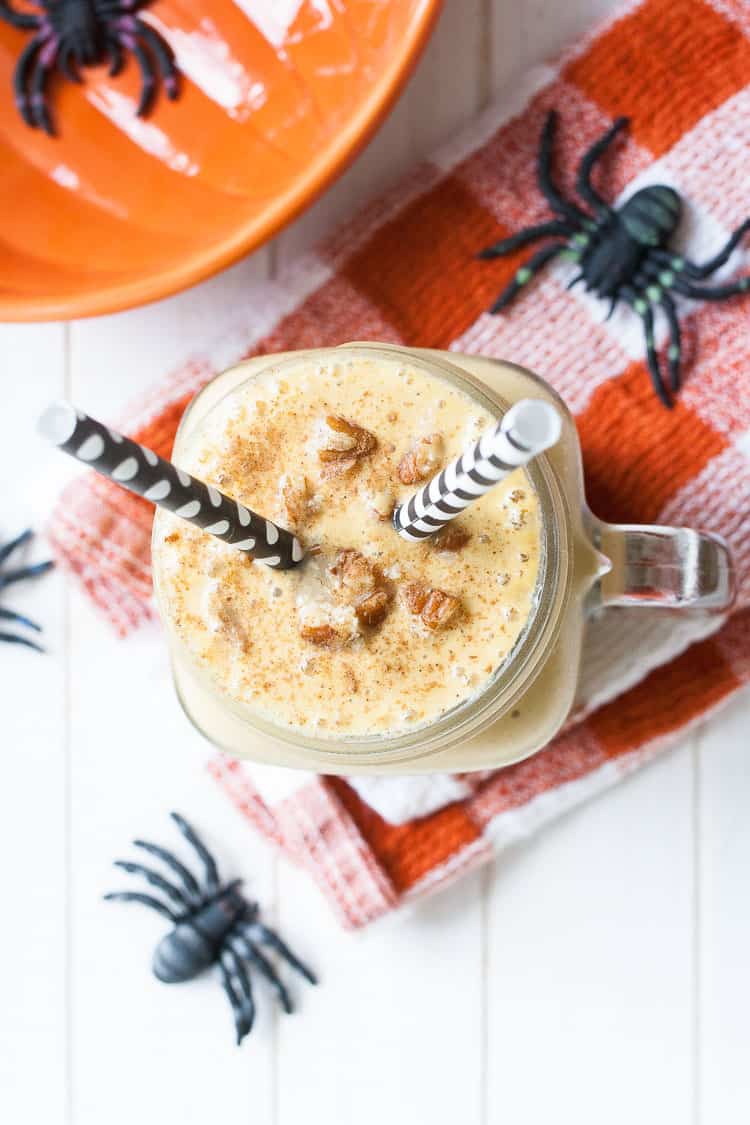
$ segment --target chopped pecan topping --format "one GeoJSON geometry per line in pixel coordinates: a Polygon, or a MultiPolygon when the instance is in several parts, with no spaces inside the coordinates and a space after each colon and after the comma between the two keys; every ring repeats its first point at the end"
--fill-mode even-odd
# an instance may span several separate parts
{"type": "Polygon", "coordinates": [[[471,534],[467,529],[453,521],[443,527],[437,534],[432,537],[433,543],[438,550],[449,552],[456,552],[462,549],[471,539],[471,534]]]}
{"type": "Polygon", "coordinates": [[[386,615],[391,601],[391,595],[379,570],[360,553],[352,549],[347,549],[339,552],[334,562],[329,568],[329,572],[336,597],[353,608],[360,624],[370,627],[380,624],[386,615]]]}
{"type": "Polygon", "coordinates": [[[389,592],[385,589],[380,589],[367,597],[355,607],[355,613],[361,624],[370,627],[375,627],[383,621],[388,611],[391,599],[389,592]]]}
{"type": "Polygon", "coordinates": [[[447,627],[454,623],[461,610],[461,603],[458,598],[439,589],[426,587],[422,584],[415,583],[405,587],[404,596],[406,604],[412,614],[419,615],[424,625],[433,632],[447,627]]]}
{"type": "Polygon", "coordinates": [[[444,453],[444,442],[441,433],[436,433],[420,438],[414,445],[402,458],[398,465],[397,472],[400,481],[406,485],[412,485],[428,479],[436,473],[443,459],[444,453]]]}
{"type": "Polygon", "coordinates": [[[326,419],[327,432],[324,447],[319,450],[319,458],[324,467],[324,476],[342,475],[352,470],[360,461],[374,452],[377,447],[377,438],[369,431],[338,415],[329,415],[326,419]]]}
{"type": "Polygon", "coordinates": [[[346,549],[340,551],[329,568],[329,572],[333,580],[334,588],[342,594],[342,600],[349,602],[368,596],[378,587],[378,574],[376,569],[364,555],[353,549],[346,549]]]}
{"type": "Polygon", "coordinates": [[[314,625],[308,624],[300,626],[300,634],[302,639],[319,646],[332,648],[337,646],[341,641],[341,636],[331,625],[323,624],[314,625]]]}
{"type": "Polygon", "coordinates": [[[429,592],[427,587],[418,583],[413,583],[406,586],[403,592],[406,605],[410,612],[415,615],[420,614],[425,606],[429,592]]]}

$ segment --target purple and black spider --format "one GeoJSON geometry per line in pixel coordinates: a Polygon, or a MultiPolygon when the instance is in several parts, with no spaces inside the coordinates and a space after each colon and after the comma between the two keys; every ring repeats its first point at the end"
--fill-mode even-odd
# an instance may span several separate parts
{"type": "MultiPolygon", "coordinates": [[[[54,565],[51,560],[40,563],[8,569],[0,569],[0,592],[15,582],[42,575],[50,570],[54,565]]],[[[41,627],[30,618],[0,606],[0,622],[8,622],[31,630],[37,634],[41,633],[41,627]]],[[[32,530],[26,530],[16,538],[0,548],[0,567],[12,554],[27,544],[33,537],[32,530]]],[[[4,631],[0,626],[0,642],[22,645],[40,652],[45,651],[36,641],[24,635],[4,631]]]]}
{"type": "Polygon", "coordinates": [[[293,1009],[289,994],[274,966],[259,947],[265,945],[315,986],[317,979],[308,967],[301,962],[276,933],[261,922],[257,903],[248,901],[238,889],[242,881],[220,882],[216,861],[192,827],[175,811],[170,814],[180,831],[196,852],[203,865],[204,872],[202,882],[171,852],[155,844],[140,839],[133,841],[135,846],[162,861],[177,877],[174,884],[154,869],[139,863],[117,860],[114,865],[130,873],[142,876],[165,897],[127,891],[105,894],[105,899],[141,903],[169,919],[174,928],[162,938],[155,951],[152,966],[156,978],[165,983],[176,983],[191,980],[211,965],[218,963],[224,989],[233,1011],[238,1045],[250,1031],[254,1022],[255,1006],[247,965],[257,970],[272,986],[284,1011],[290,1014],[293,1009]]]}
{"type": "Polygon", "coordinates": [[[124,61],[124,51],[132,51],[141,70],[141,94],[136,113],[144,117],[152,106],[158,74],[162,77],[167,96],[172,100],[178,95],[178,75],[172,50],[160,35],[136,14],[149,0],[33,0],[40,14],[16,11],[6,0],[0,0],[0,17],[15,27],[35,33],[21,54],[15,69],[13,83],[17,107],[26,124],[53,135],[54,131],[46,100],[46,83],[55,66],[70,82],[81,83],[79,68],[96,64],[107,58],[110,63],[109,74],[114,77],[121,71],[124,61]]]}
{"type": "Polygon", "coordinates": [[[538,183],[556,218],[521,231],[480,252],[479,258],[491,259],[511,253],[535,241],[551,237],[557,239],[540,249],[520,268],[489,311],[497,313],[503,310],[544,265],[557,256],[575,261],[581,269],[568,288],[583,280],[586,289],[611,302],[608,318],[621,299],[628,303],[642,320],[649,370],[654,388],[661,402],[669,408],[680,385],[681,340],[679,319],[672,293],[694,299],[721,300],[750,291],[750,276],[721,285],[703,286],[697,284],[725,264],[750,226],[749,218],[733,233],[721,251],[700,265],[670,250],[667,245],[681,218],[682,200],[672,187],[652,184],[636,192],[617,210],[603,199],[591,182],[593,168],[615,138],[629,123],[621,116],[584,155],[577,171],[577,192],[593,214],[563,196],[553,179],[551,161],[557,114],[549,112],[542,134],[537,167],[538,183]],[[654,340],[654,310],[662,310],[671,336],[667,351],[669,391],[662,374],[654,340]]]}

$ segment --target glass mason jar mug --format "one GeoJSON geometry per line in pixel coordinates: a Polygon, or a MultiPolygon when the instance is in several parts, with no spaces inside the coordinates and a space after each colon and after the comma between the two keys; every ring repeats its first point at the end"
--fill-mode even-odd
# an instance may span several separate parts
{"type": "Polygon", "coordinates": [[[560,441],[524,470],[537,495],[539,512],[539,567],[529,615],[511,650],[478,691],[420,726],[353,735],[303,730],[237,699],[213,669],[194,659],[179,629],[167,589],[165,544],[173,519],[157,510],[153,541],[154,578],[157,603],[166,628],[177,693],[190,720],[218,747],[234,755],[268,763],[333,773],[463,771],[506,765],[529,756],[546,744],[562,726],[573,705],[587,616],[602,606],[637,605],[652,611],[660,607],[695,612],[727,610],[732,600],[732,570],[727,548],[718,538],[689,529],[605,524],[586,507],[579,445],[573,419],[555,392],[536,375],[513,364],[479,357],[369,343],[254,358],[218,376],[194,399],[183,417],[174,446],[174,459],[196,470],[194,456],[218,407],[225,408],[247,382],[286,372],[292,379],[303,361],[319,364],[364,361],[372,366],[400,361],[434,379],[436,392],[447,382],[496,418],[519,398],[545,398],[557,407],[564,422],[560,441]]]}

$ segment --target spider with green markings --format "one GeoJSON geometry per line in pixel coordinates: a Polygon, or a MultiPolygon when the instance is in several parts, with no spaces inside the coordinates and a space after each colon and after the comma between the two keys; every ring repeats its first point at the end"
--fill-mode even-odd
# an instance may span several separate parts
{"type": "Polygon", "coordinates": [[[617,210],[602,198],[590,180],[594,166],[614,139],[628,124],[627,118],[618,118],[609,129],[585,154],[578,168],[576,191],[593,213],[563,196],[553,180],[551,161],[557,114],[549,112],[542,134],[538,160],[538,183],[556,218],[521,231],[480,252],[480,258],[491,259],[511,253],[538,240],[549,237],[556,239],[541,248],[520,268],[490,310],[493,314],[502,311],[546,263],[559,256],[575,261],[581,269],[568,288],[583,280],[586,289],[611,302],[608,318],[621,299],[629,304],[643,323],[649,369],[655,391],[664,405],[670,408],[680,385],[681,338],[680,327],[673,294],[694,299],[721,300],[750,291],[750,277],[743,277],[721,285],[707,286],[698,285],[726,262],[750,226],[750,218],[735,230],[721,251],[704,264],[697,264],[667,248],[681,217],[682,199],[672,187],[652,184],[636,192],[617,210]],[[654,310],[662,310],[670,331],[667,351],[668,385],[664,378],[654,342],[654,310]]]}

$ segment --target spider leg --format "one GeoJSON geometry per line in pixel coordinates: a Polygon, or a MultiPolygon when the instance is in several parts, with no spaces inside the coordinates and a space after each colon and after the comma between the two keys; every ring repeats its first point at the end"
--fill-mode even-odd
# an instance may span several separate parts
{"type": "Polygon", "coordinates": [[[594,188],[591,182],[591,175],[594,167],[619,132],[623,130],[630,121],[624,117],[619,117],[601,138],[592,145],[584,156],[579,167],[576,186],[579,194],[594,210],[598,214],[610,214],[612,209],[594,188]]]}
{"type": "MultiPolygon", "coordinates": [[[[25,123],[32,128],[36,128],[36,123],[28,93],[27,88],[29,78],[44,42],[42,36],[35,36],[27,45],[22,52],[15,67],[13,78],[13,86],[16,105],[25,123]]],[[[0,562],[4,556],[0,553],[0,562]]]]}
{"type": "Polygon", "coordinates": [[[185,892],[193,899],[199,902],[203,900],[203,896],[199,884],[191,872],[168,850],[149,842],[137,838],[132,844],[137,847],[158,858],[176,874],[182,885],[185,892]]]}
{"type": "Polygon", "coordinates": [[[557,113],[553,110],[548,113],[543,129],[537,167],[537,176],[539,188],[547,199],[554,212],[569,222],[577,226],[591,221],[590,217],[580,208],[576,204],[565,199],[554,182],[551,165],[553,144],[557,121],[557,113]]]}
{"type": "Polygon", "coordinates": [[[750,218],[744,222],[734,231],[721,251],[708,261],[701,264],[695,263],[683,257],[664,250],[653,251],[652,255],[666,270],[670,270],[677,274],[684,272],[687,278],[694,280],[702,280],[726,263],[735,248],[750,229],[750,218]]]}
{"type": "Polygon", "coordinates": [[[20,29],[39,29],[41,22],[40,18],[28,13],[21,13],[16,11],[4,0],[0,0],[0,17],[4,18],[10,25],[20,29]]]}
{"type": "Polygon", "coordinates": [[[54,136],[54,130],[45,99],[45,86],[50,72],[50,68],[55,62],[56,52],[53,46],[50,50],[50,45],[46,44],[36,59],[31,83],[31,92],[30,96],[31,110],[36,125],[50,136],[54,136]]]}
{"type": "Polygon", "coordinates": [[[10,570],[0,575],[0,590],[18,581],[40,576],[47,572],[54,567],[53,561],[48,560],[44,562],[10,570]]]}
{"type": "Polygon", "coordinates": [[[310,969],[294,955],[289,948],[276,933],[258,921],[244,925],[243,930],[248,939],[262,942],[266,944],[284,959],[313,985],[317,984],[317,979],[310,969]]]}
{"type": "Polygon", "coordinates": [[[293,1006],[288,992],[271,963],[242,933],[230,936],[230,944],[261,973],[276,991],[284,1011],[291,1015],[293,1011],[293,1006]]]}
{"type": "Polygon", "coordinates": [[[16,612],[0,607],[0,619],[10,621],[27,627],[38,633],[42,633],[42,627],[29,618],[16,612]]]}
{"type": "Polygon", "coordinates": [[[0,589],[19,581],[40,576],[47,572],[54,567],[53,561],[49,560],[44,562],[10,570],[4,573],[0,573],[0,589]]]}
{"type": "Polygon", "coordinates": [[[513,278],[494,303],[490,310],[492,314],[498,313],[510,303],[522,287],[527,284],[544,265],[562,251],[567,249],[566,244],[556,242],[541,249],[517,270],[513,278]]]}
{"type": "Polygon", "coordinates": [[[172,50],[162,37],[140,18],[136,17],[134,21],[136,28],[135,33],[148,48],[156,60],[163,77],[164,88],[170,100],[174,100],[178,94],[178,74],[172,50]]]}
{"type": "Polygon", "coordinates": [[[552,220],[523,230],[480,251],[477,257],[484,260],[494,259],[511,253],[541,238],[556,235],[574,235],[574,228],[568,223],[557,220],[552,220]]]}
{"type": "Polygon", "coordinates": [[[109,77],[116,77],[122,70],[124,59],[122,48],[118,40],[113,36],[107,35],[105,41],[106,50],[110,58],[109,77]]]}
{"type": "Polygon", "coordinates": [[[677,392],[680,386],[681,336],[680,324],[675,304],[667,288],[667,283],[673,283],[673,279],[665,277],[657,262],[652,261],[653,255],[648,255],[642,262],[641,268],[634,278],[635,285],[643,292],[652,305],[660,307],[664,313],[668,324],[670,336],[667,354],[670,385],[672,392],[677,392]]]}
{"type": "Polygon", "coordinates": [[[750,292],[750,275],[727,284],[718,286],[704,287],[698,286],[686,279],[675,278],[672,288],[680,294],[693,299],[706,300],[723,300],[738,295],[750,292]]]}
{"type": "Polygon", "coordinates": [[[4,643],[17,644],[30,648],[40,653],[44,653],[45,649],[41,645],[30,639],[5,632],[0,632],[0,642],[4,643]]]}
{"type": "Polygon", "coordinates": [[[131,33],[123,36],[123,44],[132,51],[140,67],[142,85],[140,98],[136,111],[137,116],[144,117],[148,114],[153,102],[155,91],[155,77],[152,63],[149,56],[134,34],[131,33]]]}
{"type": "Polygon", "coordinates": [[[160,890],[169,898],[185,911],[189,911],[192,905],[182,891],[160,875],[159,873],[144,865],[128,861],[116,860],[113,864],[128,873],[143,876],[149,884],[160,890]]]}
{"type": "Polygon", "coordinates": [[[237,1044],[240,1045],[245,1036],[251,1032],[255,1015],[255,1008],[250,980],[242,962],[234,950],[225,948],[220,957],[219,964],[223,986],[232,1007],[237,1037],[237,1044]]]}
{"type": "Polygon", "coordinates": [[[171,922],[176,923],[178,919],[178,915],[166,904],[162,902],[153,896],[137,892],[109,892],[102,897],[107,901],[113,901],[138,902],[155,910],[159,913],[168,918],[171,922]]]}
{"type": "Polygon", "coordinates": [[[194,849],[205,866],[205,880],[207,889],[212,893],[219,889],[219,879],[216,861],[196,833],[183,817],[172,811],[171,816],[179,829],[194,849]]]}
{"type": "Polygon", "coordinates": [[[82,79],[77,69],[73,56],[72,47],[66,46],[60,53],[58,57],[57,64],[59,69],[66,79],[77,84],[81,83],[82,79]]]}
{"type": "Polygon", "coordinates": [[[681,334],[679,320],[674,302],[668,293],[664,292],[660,295],[659,304],[665,313],[670,333],[670,340],[667,353],[670,384],[672,392],[676,393],[679,389],[681,381],[680,372],[681,350],[681,334]]]}
{"type": "Polygon", "coordinates": [[[4,561],[15,551],[26,543],[30,541],[33,536],[33,530],[27,529],[13,540],[3,546],[0,550],[0,564],[4,561]]]}
{"type": "Polygon", "coordinates": [[[643,323],[647,354],[647,360],[652,382],[657,395],[664,406],[671,409],[673,404],[666,390],[660,369],[654,338],[654,320],[652,308],[646,298],[639,295],[635,290],[628,286],[621,289],[621,293],[623,297],[640,317],[643,323]]]}

